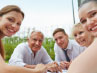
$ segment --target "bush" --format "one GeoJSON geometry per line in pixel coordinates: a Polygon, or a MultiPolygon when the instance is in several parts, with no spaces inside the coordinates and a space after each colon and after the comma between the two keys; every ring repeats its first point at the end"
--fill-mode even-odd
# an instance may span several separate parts
{"type": "Polygon", "coordinates": [[[8,38],[7,37],[3,39],[3,42],[5,50],[5,55],[6,53],[5,59],[7,62],[10,58],[11,54],[12,54],[15,47],[19,44],[24,41],[27,41],[24,39],[22,39],[18,37],[14,37],[8,38]]]}

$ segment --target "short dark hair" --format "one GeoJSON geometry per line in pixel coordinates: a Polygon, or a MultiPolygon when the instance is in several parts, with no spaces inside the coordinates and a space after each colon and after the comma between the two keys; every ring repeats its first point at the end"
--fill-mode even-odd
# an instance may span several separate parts
{"type": "Polygon", "coordinates": [[[66,34],[65,30],[62,28],[58,28],[54,30],[53,35],[53,36],[58,32],[64,32],[62,33],[66,34]]]}

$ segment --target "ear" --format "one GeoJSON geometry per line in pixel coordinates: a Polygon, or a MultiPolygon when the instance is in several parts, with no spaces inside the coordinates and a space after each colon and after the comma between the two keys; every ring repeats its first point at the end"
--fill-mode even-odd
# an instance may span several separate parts
{"type": "Polygon", "coordinates": [[[27,41],[29,41],[29,38],[27,36],[27,41]]]}

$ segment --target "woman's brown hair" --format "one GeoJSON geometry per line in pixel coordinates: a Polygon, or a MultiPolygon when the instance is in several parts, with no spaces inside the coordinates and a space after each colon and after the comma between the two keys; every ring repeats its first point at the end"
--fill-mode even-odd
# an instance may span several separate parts
{"type": "Polygon", "coordinates": [[[24,14],[18,6],[14,5],[9,5],[7,6],[6,6],[0,10],[0,16],[2,16],[7,13],[13,11],[15,11],[21,13],[24,19],[24,14]]]}
{"type": "Polygon", "coordinates": [[[1,38],[0,41],[0,53],[4,60],[4,49],[1,38]]]}
{"type": "MultiPolygon", "coordinates": [[[[0,17],[1,17],[6,14],[12,11],[15,11],[21,13],[24,19],[24,14],[18,6],[14,5],[8,5],[4,7],[0,10],[0,17]]],[[[1,37],[0,40],[0,53],[3,58],[4,58],[4,50],[2,42],[1,38],[2,39],[1,37]]]]}

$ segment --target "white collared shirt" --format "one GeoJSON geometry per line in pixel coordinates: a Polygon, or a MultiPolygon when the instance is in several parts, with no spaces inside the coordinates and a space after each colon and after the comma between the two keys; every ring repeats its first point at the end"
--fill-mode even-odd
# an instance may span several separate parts
{"type": "MultiPolygon", "coordinates": [[[[67,53],[70,59],[71,60],[75,59],[77,56],[85,50],[85,47],[82,47],[75,42],[76,41],[70,40],[69,41],[68,45],[66,49],[68,49],[67,53]]],[[[66,61],[66,56],[65,58],[64,50],[61,48],[55,43],[54,47],[55,55],[55,61],[59,62],[62,61],[66,61]]]]}
{"type": "Polygon", "coordinates": [[[20,44],[15,48],[13,53],[9,61],[9,65],[12,65],[23,66],[27,64],[30,65],[34,65],[42,63],[45,64],[52,62],[52,60],[45,49],[42,47],[41,48],[36,54],[35,58],[34,56],[34,53],[32,52],[30,46],[29,48],[27,41],[26,43],[22,43],[20,44]]]}

